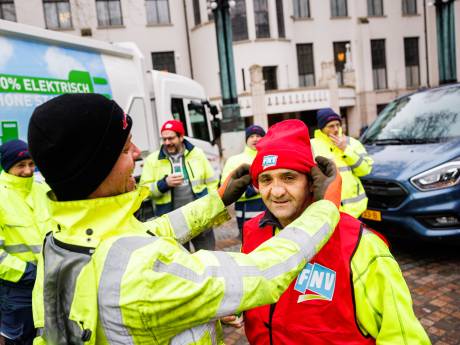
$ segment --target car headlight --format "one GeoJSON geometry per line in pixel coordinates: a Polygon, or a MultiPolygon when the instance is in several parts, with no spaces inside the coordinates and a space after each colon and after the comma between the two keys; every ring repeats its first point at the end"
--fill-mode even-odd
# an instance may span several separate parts
{"type": "Polygon", "coordinates": [[[460,160],[457,158],[456,160],[452,161],[439,165],[439,166],[422,173],[415,176],[410,179],[411,183],[417,188],[422,191],[426,191],[435,190],[446,188],[454,186],[460,183],[460,160]]]}

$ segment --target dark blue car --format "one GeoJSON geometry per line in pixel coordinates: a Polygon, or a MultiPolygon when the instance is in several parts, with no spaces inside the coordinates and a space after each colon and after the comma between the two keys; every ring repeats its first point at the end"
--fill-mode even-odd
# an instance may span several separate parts
{"type": "Polygon", "coordinates": [[[375,121],[360,138],[375,162],[372,173],[361,179],[369,199],[368,208],[362,217],[370,226],[386,234],[401,237],[412,237],[417,236],[424,239],[443,240],[453,243],[460,243],[460,83],[421,91],[399,98],[387,105],[375,121]]]}

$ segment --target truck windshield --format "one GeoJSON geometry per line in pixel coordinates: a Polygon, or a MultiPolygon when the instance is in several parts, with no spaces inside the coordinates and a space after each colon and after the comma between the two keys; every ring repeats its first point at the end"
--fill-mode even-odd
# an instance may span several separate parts
{"type": "Polygon", "coordinates": [[[365,133],[362,138],[363,143],[367,144],[386,145],[419,144],[437,142],[447,140],[456,137],[460,137],[460,84],[456,86],[441,88],[413,94],[399,99],[390,103],[385,107],[376,120],[365,133]]]}

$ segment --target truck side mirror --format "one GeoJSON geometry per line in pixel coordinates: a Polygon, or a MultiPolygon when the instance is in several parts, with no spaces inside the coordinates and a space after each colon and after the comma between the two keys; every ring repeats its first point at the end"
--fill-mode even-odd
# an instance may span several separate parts
{"type": "Polygon", "coordinates": [[[221,135],[221,120],[217,118],[214,116],[213,120],[211,120],[211,127],[213,132],[213,136],[212,145],[215,145],[218,140],[220,139],[221,135]]]}
{"type": "Polygon", "coordinates": [[[213,117],[217,115],[218,115],[219,111],[216,105],[212,104],[209,106],[210,112],[213,116],[213,117]]]}

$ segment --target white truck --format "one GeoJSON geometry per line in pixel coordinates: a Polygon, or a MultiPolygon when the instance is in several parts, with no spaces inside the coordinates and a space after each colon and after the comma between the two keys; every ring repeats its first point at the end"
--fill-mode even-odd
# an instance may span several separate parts
{"type": "MultiPolygon", "coordinates": [[[[132,132],[134,141],[143,153],[142,158],[160,147],[159,127],[166,121],[173,118],[180,120],[184,123],[187,139],[204,150],[216,171],[220,172],[220,161],[219,148],[215,143],[219,136],[219,123],[216,118],[217,108],[208,102],[203,87],[189,78],[164,72],[145,70],[143,57],[138,48],[132,43],[122,43],[112,44],[7,21],[0,20],[0,143],[17,138],[27,141],[27,130],[30,117],[35,107],[52,98],[64,93],[101,93],[114,100],[133,118],[134,124],[132,132]]],[[[142,159],[136,165],[135,176],[141,175],[142,159]]]]}

